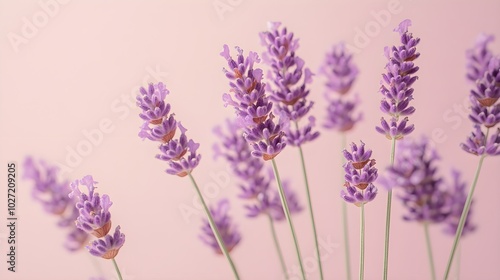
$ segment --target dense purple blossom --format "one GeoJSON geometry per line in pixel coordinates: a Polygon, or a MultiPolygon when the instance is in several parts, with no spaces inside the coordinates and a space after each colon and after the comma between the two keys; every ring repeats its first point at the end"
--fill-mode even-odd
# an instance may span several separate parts
{"type": "Polygon", "coordinates": [[[152,141],[157,141],[161,143],[159,147],[160,153],[155,157],[168,162],[169,166],[165,171],[169,174],[183,177],[191,173],[193,169],[197,167],[201,159],[201,155],[197,154],[197,150],[200,146],[192,140],[187,138],[186,133],[187,130],[175,118],[173,113],[170,113],[171,105],[165,102],[165,98],[170,93],[162,82],[155,84],[150,84],[147,89],[140,87],[140,93],[137,97],[137,106],[143,110],[139,115],[144,121],[138,136],[144,139],[146,138],[152,141]],[[181,133],[179,139],[174,139],[178,127],[181,133]]]}
{"type": "Polygon", "coordinates": [[[97,182],[93,180],[92,176],[88,175],[79,180],[76,180],[70,184],[72,191],[68,197],[77,199],[76,207],[79,211],[79,215],[76,220],[76,226],[82,230],[92,234],[98,238],[105,236],[109,231],[111,227],[111,214],[108,209],[113,205],[108,195],[104,195],[101,197],[95,190],[95,185],[97,182]],[[81,192],[79,188],[80,184],[88,188],[88,194],[81,192]]]}
{"type": "MultiPolygon", "coordinates": [[[[450,213],[446,221],[444,231],[448,234],[454,236],[458,227],[459,221],[461,217],[463,211],[467,196],[466,183],[460,179],[461,173],[456,170],[452,170],[452,182],[448,188],[450,196],[449,202],[450,204],[450,213]]],[[[469,210],[464,226],[462,233],[462,237],[463,236],[475,231],[476,227],[475,225],[471,223],[471,210],[469,210]]]]}
{"type": "Polygon", "coordinates": [[[480,156],[487,155],[493,156],[500,155],[500,127],[490,132],[490,136],[487,140],[486,136],[478,124],[474,125],[474,129],[464,143],[461,143],[460,146],[463,150],[471,154],[480,156]]]}
{"type": "Polygon", "coordinates": [[[304,60],[295,55],[299,46],[298,39],[294,39],[294,34],[287,31],[286,27],[280,28],[281,23],[277,22],[270,22],[268,25],[268,31],[260,33],[261,43],[267,50],[263,53],[264,62],[269,65],[271,69],[268,73],[268,77],[273,83],[266,88],[270,91],[270,99],[275,102],[275,114],[283,116],[295,125],[286,125],[285,130],[287,135],[295,135],[294,139],[287,137],[288,143],[293,146],[298,146],[313,140],[319,136],[319,132],[311,132],[312,127],[310,122],[307,128],[301,129],[298,125],[299,120],[308,114],[314,103],[307,100],[310,90],[305,86],[312,82],[312,73],[308,68],[304,68],[304,60]],[[317,136],[313,137],[300,136],[300,134],[307,132],[317,136]]]}
{"type": "Polygon", "coordinates": [[[68,228],[69,232],[63,246],[70,251],[76,251],[82,248],[84,243],[89,239],[88,233],[77,228],[74,223],[79,214],[78,209],[75,207],[76,201],[68,196],[71,191],[68,181],[62,181],[58,179],[59,172],[57,167],[50,165],[43,161],[37,162],[28,156],[23,163],[23,178],[33,181],[34,186],[32,190],[32,195],[35,200],[42,204],[44,210],[53,215],[57,215],[58,219],[57,225],[63,228],[68,228]]]}
{"type": "Polygon", "coordinates": [[[346,189],[341,190],[341,197],[347,202],[360,206],[373,200],[376,196],[378,190],[373,184],[378,176],[378,171],[375,167],[375,160],[370,158],[372,154],[371,150],[365,150],[365,145],[362,141],[359,147],[354,143],[351,144],[351,151],[344,150],[343,155],[347,161],[344,167],[345,173],[345,182],[344,186],[346,189]]]}
{"type": "Polygon", "coordinates": [[[227,78],[230,80],[229,85],[231,94],[226,93],[222,96],[226,106],[230,105],[234,107],[238,118],[238,123],[244,128],[244,137],[253,149],[252,155],[256,157],[260,157],[266,160],[271,160],[281,152],[286,146],[286,140],[285,135],[282,129],[282,120],[276,121],[271,111],[273,104],[266,95],[265,89],[266,87],[262,80],[262,70],[258,68],[254,68],[254,64],[259,63],[260,59],[256,53],[250,52],[248,56],[244,57],[242,49],[236,47],[237,52],[237,56],[236,60],[231,57],[228,45],[223,45],[223,51],[219,54],[226,59],[229,68],[223,70],[227,78]]]}
{"type": "Polygon", "coordinates": [[[381,126],[377,126],[376,129],[379,133],[383,134],[389,139],[394,139],[398,140],[411,133],[415,129],[413,124],[407,124],[409,115],[413,114],[415,108],[409,105],[411,100],[413,100],[413,94],[414,90],[412,87],[413,83],[419,78],[414,75],[420,68],[414,64],[414,60],[418,58],[421,54],[416,51],[416,47],[421,40],[418,38],[414,38],[412,34],[408,32],[408,27],[411,26],[411,21],[407,19],[401,22],[398,27],[394,31],[399,32],[402,45],[385,48],[385,55],[388,60],[385,68],[387,72],[382,75],[382,78],[380,91],[385,98],[381,101],[380,110],[390,116],[390,121],[386,121],[384,117],[381,120],[381,126]]]}
{"type": "Polygon", "coordinates": [[[438,174],[438,169],[435,164],[439,159],[437,152],[433,149],[429,147],[428,139],[424,138],[419,141],[403,141],[398,146],[398,151],[394,165],[388,168],[387,172],[387,176],[384,181],[388,188],[394,188],[397,192],[397,196],[402,202],[407,211],[403,216],[403,220],[434,223],[444,221],[450,213],[448,205],[448,194],[442,185],[442,179],[438,174]]]}
{"type": "Polygon", "coordinates": [[[467,74],[466,76],[468,80],[474,83],[479,79],[483,77],[486,70],[487,70],[490,59],[493,57],[493,53],[488,49],[488,44],[494,41],[494,36],[492,35],[481,34],[477,37],[475,47],[470,49],[466,51],[467,63],[467,74]]]}
{"type": "Polygon", "coordinates": [[[341,132],[345,132],[351,130],[357,122],[363,118],[361,113],[354,115],[354,110],[359,103],[358,97],[353,101],[344,100],[340,98],[330,100],[327,109],[327,113],[326,120],[323,126],[328,129],[333,129],[337,130],[341,132]]]}
{"type": "MultiPolygon", "coordinates": [[[[229,202],[226,198],[217,203],[216,208],[210,207],[210,211],[216,226],[220,234],[228,252],[231,252],[236,245],[240,242],[241,236],[236,227],[232,223],[232,219],[228,215],[230,207],[229,202]]],[[[217,254],[222,254],[222,252],[208,220],[204,218],[202,229],[202,235],[200,235],[200,239],[206,244],[212,248],[217,254]]]]}
{"type": "Polygon", "coordinates": [[[125,235],[120,232],[120,226],[117,226],[113,235],[107,235],[102,238],[93,241],[90,245],[86,246],[89,251],[89,253],[95,256],[104,258],[105,259],[114,259],[125,242],[125,235]]]}

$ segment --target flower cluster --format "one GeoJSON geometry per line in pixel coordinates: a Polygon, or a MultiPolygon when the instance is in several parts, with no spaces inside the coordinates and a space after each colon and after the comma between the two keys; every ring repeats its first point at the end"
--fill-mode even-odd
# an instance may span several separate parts
{"type": "Polygon", "coordinates": [[[200,163],[201,155],[196,154],[199,145],[192,140],[188,140],[186,133],[187,130],[174,118],[174,114],[170,113],[171,105],[165,102],[165,98],[170,93],[162,82],[155,84],[150,84],[147,89],[143,87],[140,88],[140,94],[136,97],[137,105],[142,111],[139,115],[144,122],[138,135],[144,139],[146,138],[152,141],[157,141],[161,143],[159,147],[160,153],[155,157],[168,162],[169,168],[165,171],[169,174],[176,175],[183,177],[189,174],[200,163]],[[179,139],[174,139],[178,127],[181,132],[179,139]]]}
{"type": "Polygon", "coordinates": [[[242,49],[235,47],[238,53],[235,61],[231,56],[228,45],[223,45],[223,51],[219,54],[226,59],[228,64],[229,69],[222,69],[229,80],[230,90],[233,94],[232,96],[226,93],[222,96],[226,106],[230,105],[234,107],[238,117],[238,121],[244,129],[244,136],[247,142],[252,146],[252,150],[251,154],[256,157],[261,157],[265,160],[270,160],[277,156],[286,146],[286,139],[282,130],[283,123],[281,121],[277,123],[274,116],[271,112],[273,106],[265,92],[265,85],[262,81],[263,74],[261,69],[258,68],[254,69],[254,64],[260,62],[258,55],[252,51],[245,59],[242,49]]]}
{"type": "Polygon", "coordinates": [[[500,102],[498,101],[500,97],[500,57],[496,57],[488,51],[486,45],[494,39],[491,36],[481,37],[478,43],[475,50],[469,50],[468,55],[469,60],[467,69],[471,69],[468,75],[469,79],[475,78],[476,88],[470,91],[471,111],[468,118],[473,122],[474,129],[471,134],[461,146],[464,151],[476,155],[500,155],[500,127],[496,127],[500,122],[500,102]],[[483,133],[482,126],[487,130],[486,135],[483,133]],[[491,133],[491,137],[487,140],[487,135],[491,133]],[[488,58],[487,65],[485,65],[488,58]]]}
{"type": "Polygon", "coordinates": [[[467,70],[467,74],[466,76],[469,81],[475,84],[477,80],[483,77],[488,67],[490,60],[493,56],[493,54],[488,48],[488,44],[494,41],[494,37],[492,35],[480,34],[476,41],[475,47],[466,51],[467,64],[466,66],[467,70]]]}
{"type": "MultiPolygon", "coordinates": [[[[456,233],[461,216],[463,211],[467,196],[466,189],[466,183],[460,180],[460,172],[456,170],[452,170],[452,183],[448,186],[449,196],[449,204],[450,212],[445,224],[445,233],[454,236],[456,233]]],[[[467,215],[462,233],[462,237],[463,236],[475,231],[476,227],[475,225],[471,223],[471,210],[467,215]]]]}
{"type": "Polygon", "coordinates": [[[354,143],[351,144],[351,152],[344,150],[343,153],[347,162],[344,166],[345,174],[345,189],[341,190],[341,197],[347,202],[355,204],[356,206],[360,206],[375,199],[378,190],[373,183],[378,178],[378,170],[374,167],[376,163],[374,159],[371,159],[372,151],[370,150],[365,150],[365,145],[362,141],[359,147],[354,143]]]}
{"type": "Polygon", "coordinates": [[[22,178],[32,180],[34,184],[32,191],[32,195],[35,200],[42,204],[43,207],[48,213],[59,216],[58,226],[65,228],[69,228],[70,232],[68,234],[64,246],[70,251],[76,251],[82,248],[88,237],[88,233],[76,227],[74,221],[78,216],[78,210],[75,206],[76,201],[68,196],[71,191],[68,181],[60,181],[58,178],[58,171],[57,167],[51,166],[41,160],[38,164],[31,157],[27,157],[24,162],[23,167],[24,173],[22,178]]]}
{"type": "Polygon", "coordinates": [[[412,85],[419,78],[414,75],[420,68],[412,62],[421,55],[416,51],[416,47],[421,40],[418,38],[414,38],[412,34],[408,32],[408,27],[411,26],[411,21],[407,19],[400,23],[394,31],[399,32],[402,45],[385,48],[385,55],[389,62],[385,65],[386,72],[382,76],[380,92],[383,94],[384,98],[381,102],[380,109],[391,117],[389,122],[382,117],[381,122],[381,126],[375,128],[379,133],[384,134],[389,140],[394,139],[398,140],[411,133],[414,129],[414,124],[408,125],[408,116],[414,113],[415,108],[408,105],[413,98],[413,90],[412,85]]]}
{"type": "Polygon", "coordinates": [[[435,165],[439,157],[436,151],[428,146],[428,138],[424,138],[420,141],[404,141],[398,144],[398,151],[394,165],[388,168],[387,176],[384,181],[388,188],[396,188],[400,191],[398,197],[408,211],[403,217],[404,220],[434,223],[444,221],[448,216],[450,212],[448,198],[449,196],[447,191],[442,189],[442,178],[437,175],[438,169],[435,165]]]}
{"type": "MultiPolygon", "coordinates": [[[[231,252],[234,247],[240,242],[241,236],[237,230],[232,224],[232,220],[227,214],[230,208],[229,201],[224,199],[217,203],[217,207],[215,208],[210,207],[210,211],[214,221],[221,235],[223,241],[225,245],[228,252],[231,252]]],[[[208,220],[204,218],[204,223],[202,227],[202,235],[200,235],[200,239],[206,244],[214,249],[217,254],[222,254],[222,252],[208,220]]]]}
{"type": "Polygon", "coordinates": [[[111,216],[109,209],[112,204],[108,195],[100,196],[95,190],[97,182],[93,180],[92,176],[88,175],[79,180],[75,180],[71,185],[72,192],[68,196],[77,200],[76,207],[79,211],[79,215],[76,220],[76,226],[80,229],[95,236],[100,239],[92,241],[91,245],[86,247],[92,255],[108,259],[113,259],[118,253],[125,241],[125,235],[120,232],[120,226],[117,226],[113,235],[108,234],[111,228],[111,216]],[[81,184],[88,188],[88,194],[80,191],[79,186],[81,184]]]}
{"type": "Polygon", "coordinates": [[[268,31],[260,33],[261,43],[267,49],[263,54],[264,62],[268,64],[271,68],[268,76],[273,83],[273,86],[268,86],[271,100],[276,102],[275,113],[287,119],[287,123],[291,121],[294,125],[289,124],[284,127],[287,137],[288,143],[293,146],[298,146],[314,140],[319,136],[319,131],[312,132],[314,124],[314,118],[310,117],[309,123],[304,127],[301,130],[298,125],[299,120],[308,114],[314,103],[306,100],[310,92],[305,86],[312,82],[312,73],[308,68],[304,68],[304,60],[294,54],[299,46],[298,39],[294,39],[294,34],[287,32],[287,28],[280,28],[281,23],[277,22],[270,22],[268,25],[268,31]]]}
{"type": "Polygon", "coordinates": [[[325,96],[328,102],[326,121],[324,125],[325,128],[337,130],[343,132],[352,129],[356,122],[360,121],[362,118],[361,114],[354,116],[354,109],[359,103],[357,96],[354,101],[345,100],[344,98],[330,98],[331,93],[337,93],[342,97],[349,92],[358,75],[358,69],[352,60],[352,55],[345,48],[345,44],[341,43],[333,46],[332,51],[326,54],[323,66],[321,68],[321,73],[326,76],[327,80],[326,84],[327,92],[325,96]]]}
{"type": "MultiPolygon", "coordinates": [[[[220,126],[215,128],[214,132],[220,140],[220,145],[215,144],[214,148],[216,157],[223,157],[229,163],[234,174],[241,179],[239,186],[241,190],[239,197],[248,201],[252,201],[252,205],[244,205],[248,211],[246,216],[255,217],[264,213],[269,214],[275,220],[281,220],[285,218],[279,194],[271,189],[269,185],[273,184],[274,176],[272,172],[265,174],[263,161],[251,155],[251,149],[244,138],[240,127],[234,122],[227,120],[227,130],[226,134],[220,126]]],[[[289,207],[290,213],[296,213],[302,210],[293,191],[288,185],[287,181],[283,181],[283,186],[289,207]]]]}

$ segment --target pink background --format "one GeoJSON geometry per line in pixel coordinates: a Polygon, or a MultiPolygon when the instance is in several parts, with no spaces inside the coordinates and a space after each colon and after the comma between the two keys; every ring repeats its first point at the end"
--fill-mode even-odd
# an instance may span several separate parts
{"type": "MultiPolygon", "coordinates": [[[[462,170],[467,181],[471,183],[478,158],[461,151],[458,146],[472,128],[467,118],[454,110],[462,108],[471,86],[465,79],[465,49],[470,48],[480,32],[494,34],[498,39],[490,48],[500,54],[500,1],[494,1],[403,1],[258,1],[243,0],[163,1],[62,1],[45,12],[42,4],[51,1],[0,1],[0,172],[5,179],[7,161],[21,163],[26,154],[67,165],[68,149],[74,149],[86,139],[83,132],[98,129],[100,121],[111,122],[112,129],[63,175],[71,180],[91,173],[99,183],[99,191],[111,195],[113,223],[121,225],[127,241],[117,258],[126,279],[233,279],[227,262],[198,240],[201,213],[193,202],[194,192],[189,180],[164,174],[165,163],[155,159],[156,145],[136,137],[141,121],[132,99],[138,87],[160,80],[172,91],[168,98],[178,119],[189,129],[188,136],[201,143],[202,162],[194,173],[210,203],[224,197],[231,198],[233,216],[244,238],[232,255],[243,279],[280,279],[280,269],[265,218],[245,219],[241,201],[237,199],[236,178],[231,176],[228,184],[221,185],[209,175],[228,176],[225,161],[212,159],[212,146],[217,140],[211,132],[214,126],[233,116],[233,109],[224,107],[220,96],[229,89],[221,69],[226,62],[218,55],[224,43],[241,46],[245,51],[262,51],[258,36],[269,20],[281,21],[301,40],[298,54],[315,73],[332,44],[342,40],[356,47],[356,35],[367,27],[369,35],[359,47],[355,60],[361,72],[353,90],[360,94],[365,118],[347,138],[351,141],[363,140],[372,148],[380,169],[388,165],[390,143],[373,129],[380,119],[378,86],[384,65],[383,46],[398,43],[398,35],[391,30],[403,19],[412,18],[411,32],[421,38],[418,80],[413,104],[418,110],[410,119],[417,126],[413,136],[437,134],[434,144],[442,156],[441,171],[447,177],[452,166],[462,170]],[[390,17],[378,23],[375,16],[392,4],[396,5],[390,17]],[[27,36],[19,45],[10,43],[9,36],[27,36]],[[25,20],[38,23],[37,30],[25,30],[25,20]],[[182,207],[195,210],[187,219],[179,212],[182,207]],[[213,4],[225,5],[227,10],[217,12],[213,4]]],[[[61,245],[66,234],[55,226],[56,218],[46,214],[30,197],[31,183],[18,182],[18,271],[12,274],[6,270],[6,226],[0,226],[0,278],[5,279],[84,279],[99,275],[95,262],[108,279],[116,279],[111,262],[91,257],[85,251],[70,255],[61,245]]],[[[305,148],[320,239],[337,244],[325,251],[324,272],[327,279],[345,279],[340,218],[339,184],[340,178],[339,135],[322,129],[322,137],[305,148]]],[[[497,217],[500,175],[498,157],[486,159],[477,190],[473,217],[478,231],[462,241],[462,279],[500,279],[500,221],[497,217]]],[[[428,279],[429,275],[423,230],[420,225],[401,221],[403,210],[398,200],[394,200],[390,262],[390,279],[428,279]]],[[[366,279],[381,279],[386,192],[381,188],[379,197],[367,206],[366,279]]],[[[282,175],[292,181],[305,207],[305,197],[297,150],[288,147],[277,159],[282,175]]],[[[304,260],[309,266],[309,279],[318,279],[318,272],[313,266],[313,239],[307,212],[294,216],[304,260]]],[[[438,278],[442,277],[453,238],[442,234],[442,226],[436,225],[431,228],[438,278]]],[[[353,274],[358,272],[358,208],[351,206],[349,210],[353,274]]],[[[323,77],[317,75],[311,87],[311,99],[316,102],[313,113],[321,123],[325,113],[323,77]]],[[[288,267],[297,265],[287,225],[280,223],[278,228],[288,267]]],[[[0,221],[6,221],[6,186],[2,178],[0,221]]]]}

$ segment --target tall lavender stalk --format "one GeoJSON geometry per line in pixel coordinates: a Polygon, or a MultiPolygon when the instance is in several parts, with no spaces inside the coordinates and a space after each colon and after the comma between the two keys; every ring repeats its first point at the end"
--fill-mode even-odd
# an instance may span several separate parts
{"type": "Polygon", "coordinates": [[[360,255],[359,278],[360,280],[364,280],[365,248],[365,204],[373,200],[377,194],[377,189],[373,183],[378,178],[378,171],[375,167],[375,160],[371,159],[372,151],[368,149],[365,151],[365,145],[362,141],[359,147],[354,143],[351,144],[350,152],[344,149],[343,154],[347,162],[344,166],[345,174],[345,180],[344,189],[340,191],[341,196],[346,202],[351,203],[361,208],[360,215],[360,255]]]}
{"type": "Polygon", "coordinates": [[[287,144],[298,147],[306,191],[309,211],[315,244],[316,256],[321,279],[323,279],[323,272],[317,234],[316,226],[312,204],[304,154],[302,145],[315,139],[319,136],[319,132],[313,130],[315,123],[315,118],[309,115],[307,124],[300,126],[299,124],[300,120],[307,116],[314,103],[307,100],[309,93],[309,89],[305,86],[312,82],[312,74],[308,68],[304,68],[305,62],[299,57],[295,53],[299,46],[298,39],[294,39],[294,34],[287,31],[286,27],[280,28],[281,23],[277,22],[270,22],[268,25],[268,31],[260,33],[261,43],[267,50],[263,54],[264,62],[270,66],[269,77],[273,83],[266,88],[270,90],[270,99],[275,102],[274,112],[286,119],[284,128],[287,138],[287,144]]]}
{"type": "MultiPolygon", "coordinates": [[[[386,73],[382,74],[382,78],[380,91],[383,95],[385,99],[381,101],[380,109],[391,117],[389,123],[383,116],[381,119],[381,126],[375,128],[378,132],[385,135],[388,139],[392,141],[390,159],[391,166],[394,165],[394,161],[396,145],[396,141],[411,133],[415,129],[413,124],[408,125],[408,116],[412,114],[416,109],[412,106],[408,106],[413,97],[413,88],[411,87],[418,77],[414,75],[420,67],[414,65],[413,61],[421,55],[415,50],[420,40],[419,38],[414,38],[412,34],[408,32],[408,27],[411,26],[411,21],[407,19],[401,22],[394,31],[398,32],[400,36],[401,46],[385,47],[385,55],[389,62],[385,65],[386,73]]],[[[392,203],[392,189],[389,189],[387,199],[385,241],[384,258],[383,279],[386,280],[388,276],[389,244],[390,236],[391,207],[392,203]]]]}
{"type": "MultiPolygon", "coordinates": [[[[355,115],[354,111],[359,102],[357,95],[353,101],[349,101],[345,97],[350,91],[358,75],[358,69],[352,60],[352,55],[345,48],[344,43],[340,43],[333,46],[332,51],[327,53],[322,67],[320,71],[327,79],[325,97],[328,103],[327,112],[327,117],[324,126],[326,129],[338,131],[341,135],[341,150],[346,149],[346,135],[362,117],[360,113],[355,115]],[[338,95],[338,98],[331,98],[332,93],[338,95]]],[[[342,202],[341,207],[343,231],[346,278],[348,280],[352,278],[351,273],[349,236],[347,207],[346,202],[342,202]]],[[[345,158],[341,156],[342,165],[345,165],[345,158]]],[[[341,168],[342,176],[344,172],[343,168],[341,168]]]]}
{"type": "Polygon", "coordinates": [[[187,129],[182,126],[181,123],[176,121],[173,113],[170,113],[171,105],[164,100],[169,93],[164,84],[160,82],[157,84],[150,84],[147,89],[141,86],[140,93],[137,97],[137,105],[142,111],[139,115],[144,122],[139,133],[139,137],[160,143],[159,149],[160,151],[156,158],[167,162],[169,167],[166,169],[166,173],[183,177],[188,176],[201,202],[209,223],[211,229],[216,239],[221,251],[230,265],[236,279],[239,279],[239,275],[225,244],[224,240],[196,182],[195,178],[192,176],[192,172],[198,165],[201,159],[201,155],[196,153],[200,145],[192,140],[187,138],[186,133],[187,129]],[[174,139],[178,128],[182,134],[178,138],[174,139]]]}
{"type": "Polygon", "coordinates": [[[481,37],[475,49],[468,52],[469,62],[468,69],[472,65],[476,65],[478,71],[472,72],[476,75],[467,75],[468,79],[478,78],[476,81],[476,88],[470,91],[471,109],[469,119],[473,122],[474,126],[472,133],[460,147],[466,152],[480,157],[472,185],[469,191],[459,222],[443,279],[448,279],[454,256],[465,226],[468,213],[473,199],[473,195],[478,181],[484,159],[488,156],[493,156],[500,155],[500,127],[497,126],[500,122],[500,102],[498,101],[500,97],[500,57],[496,57],[488,53],[486,45],[493,39],[485,39],[481,37]],[[486,68],[484,63],[477,63],[485,60],[490,57],[486,68]],[[485,128],[486,133],[482,132],[485,128]]]}
{"type": "Polygon", "coordinates": [[[263,75],[262,69],[254,68],[254,64],[261,62],[256,52],[252,52],[245,58],[241,49],[237,47],[236,49],[238,53],[236,60],[231,57],[228,46],[224,44],[223,51],[219,54],[225,58],[228,64],[228,69],[224,68],[225,75],[229,79],[230,91],[232,95],[227,93],[223,94],[223,98],[225,106],[230,105],[235,108],[239,123],[243,127],[245,139],[252,148],[252,155],[266,161],[271,161],[275,175],[279,193],[285,216],[289,224],[296,251],[298,261],[300,266],[303,279],[305,279],[305,272],[300,252],[298,241],[291,217],[290,211],[275,159],[274,158],[286,147],[286,140],[285,133],[282,129],[284,124],[282,117],[277,123],[274,116],[271,112],[273,105],[265,91],[265,85],[262,81],[263,75]]]}

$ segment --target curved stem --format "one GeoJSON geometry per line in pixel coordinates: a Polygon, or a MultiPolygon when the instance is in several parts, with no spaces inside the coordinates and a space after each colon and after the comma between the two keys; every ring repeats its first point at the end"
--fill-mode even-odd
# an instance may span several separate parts
{"type": "MultiPolygon", "coordinates": [[[[343,229],[344,249],[345,261],[346,279],[351,280],[352,278],[351,272],[350,249],[348,221],[347,206],[347,202],[341,199],[341,205],[342,219],[343,229]]],[[[346,137],[345,133],[341,133],[341,149],[344,150],[346,146],[346,137]]],[[[344,170],[345,169],[341,168],[341,189],[345,181],[344,179],[344,170]]],[[[345,163],[345,159],[341,153],[341,157],[342,167],[345,163]]]]}
{"type": "Polygon", "coordinates": [[[118,276],[119,280],[123,280],[120,270],[114,257],[112,260],[116,271],[118,276]]]}
{"type": "Polygon", "coordinates": [[[275,229],[274,222],[270,214],[267,214],[269,221],[273,239],[274,241],[275,247],[279,257],[281,266],[286,280],[287,279],[288,279],[287,267],[286,266],[282,252],[277,236],[275,229]]]}
{"type": "Polygon", "coordinates": [[[275,159],[272,159],[272,163],[278,187],[278,190],[280,198],[283,208],[285,216],[290,227],[296,251],[297,256],[301,271],[302,277],[304,280],[306,279],[305,272],[302,262],[299,245],[297,239],[295,231],[291,217],[288,205],[284,191],[282,186],[281,181],[275,159]]]}
{"type": "Polygon", "coordinates": [[[364,204],[365,203],[361,204],[361,208],[360,227],[360,262],[359,275],[359,279],[362,280],[364,279],[364,272],[365,252],[365,217],[364,204]]]}
{"type": "Polygon", "coordinates": [[[316,226],[313,211],[309,185],[308,180],[303,152],[302,147],[298,146],[300,154],[301,161],[303,174],[305,182],[307,198],[309,211],[311,220],[314,237],[315,247],[318,266],[320,273],[320,279],[323,280],[323,273],[319,248],[316,226]]]}
{"type": "Polygon", "coordinates": [[[435,280],[436,278],[435,268],[432,250],[432,247],[429,232],[428,226],[429,224],[428,222],[424,222],[424,229],[426,241],[426,244],[428,256],[430,267],[432,280],[435,280]]]}
{"type": "Polygon", "coordinates": [[[205,202],[198,186],[194,178],[191,173],[188,173],[189,177],[190,178],[202,204],[205,211],[211,228],[213,232],[219,246],[223,254],[226,258],[230,265],[234,274],[235,278],[239,280],[240,279],[236,268],[233,262],[229,253],[228,252],[221,235],[211,214],[205,202]]]}
{"type": "MultiPolygon", "coordinates": [[[[392,198],[392,187],[388,192],[387,200],[386,213],[386,218],[385,241],[384,258],[383,279],[387,280],[388,274],[388,265],[389,249],[390,227],[391,212],[392,198]]],[[[392,141],[390,159],[390,163],[392,167],[394,164],[395,155],[396,143],[396,139],[393,138],[392,141]]]]}
{"type": "Polygon", "coordinates": [[[471,204],[473,196],[477,183],[481,170],[483,162],[486,156],[484,155],[480,157],[474,180],[468,194],[457,229],[455,237],[447,265],[445,272],[444,279],[447,280],[449,276],[450,270],[452,265],[455,252],[456,252],[457,246],[461,237],[462,233],[465,223],[471,204]]]}

